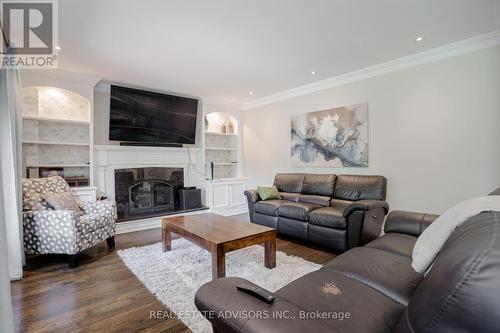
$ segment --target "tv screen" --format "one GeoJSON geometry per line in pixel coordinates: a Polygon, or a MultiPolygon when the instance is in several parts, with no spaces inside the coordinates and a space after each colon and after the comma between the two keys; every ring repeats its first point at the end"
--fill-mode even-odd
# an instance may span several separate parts
{"type": "Polygon", "coordinates": [[[195,144],[195,139],[198,103],[197,99],[188,98],[111,85],[110,114],[110,124],[109,139],[115,141],[149,143],[178,144],[195,144]]]}

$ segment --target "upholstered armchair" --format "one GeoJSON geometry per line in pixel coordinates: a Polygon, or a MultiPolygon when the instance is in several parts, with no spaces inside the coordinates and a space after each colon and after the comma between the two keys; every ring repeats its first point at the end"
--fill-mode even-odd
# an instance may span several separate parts
{"type": "Polygon", "coordinates": [[[69,258],[69,268],[75,268],[77,255],[82,251],[91,247],[106,239],[109,249],[114,248],[115,223],[117,218],[115,202],[109,201],[79,202],[82,213],[74,210],[55,210],[43,199],[49,194],[71,192],[70,187],[62,177],[49,177],[45,178],[22,179],[23,212],[24,248],[26,254],[67,254],[69,258]]]}

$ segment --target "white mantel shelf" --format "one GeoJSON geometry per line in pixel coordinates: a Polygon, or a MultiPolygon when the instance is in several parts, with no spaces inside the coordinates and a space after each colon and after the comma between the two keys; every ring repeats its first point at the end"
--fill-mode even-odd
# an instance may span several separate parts
{"type": "Polygon", "coordinates": [[[97,155],[96,166],[98,167],[114,165],[117,166],[125,166],[136,165],[140,167],[142,165],[150,166],[161,165],[184,165],[190,163],[196,164],[200,148],[180,148],[164,147],[130,146],[108,145],[93,145],[97,155]],[[189,158],[188,154],[192,155],[189,158]]]}
{"type": "MultiPolygon", "coordinates": [[[[114,173],[116,169],[151,167],[178,167],[184,169],[185,179],[193,179],[193,168],[188,167],[196,164],[200,159],[199,155],[200,149],[196,148],[149,147],[135,146],[103,145],[94,145],[94,166],[96,169],[98,189],[107,194],[109,198],[114,200],[115,196],[115,190],[114,173]]],[[[200,184],[192,184],[196,186],[200,184]]]]}
{"type": "Polygon", "coordinates": [[[172,151],[187,151],[188,149],[191,151],[199,151],[199,147],[190,147],[188,148],[184,147],[180,148],[174,147],[167,147],[145,146],[132,146],[110,145],[94,145],[95,150],[96,149],[105,150],[129,150],[133,149],[146,150],[151,150],[172,151]]]}

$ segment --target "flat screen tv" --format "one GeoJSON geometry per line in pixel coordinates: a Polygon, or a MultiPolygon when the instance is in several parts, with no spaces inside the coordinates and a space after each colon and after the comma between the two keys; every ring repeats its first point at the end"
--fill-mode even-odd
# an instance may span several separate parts
{"type": "Polygon", "coordinates": [[[109,139],[115,141],[150,144],[195,144],[195,139],[197,118],[198,100],[195,99],[111,85],[110,112],[110,124],[109,139]]]}

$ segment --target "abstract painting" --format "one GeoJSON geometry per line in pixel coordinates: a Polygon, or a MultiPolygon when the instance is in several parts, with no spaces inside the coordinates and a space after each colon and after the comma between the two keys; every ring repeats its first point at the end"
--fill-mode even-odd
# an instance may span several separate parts
{"type": "Polygon", "coordinates": [[[368,167],[368,103],[335,108],[292,116],[291,123],[291,157],[292,165],[299,166],[340,167],[368,167]]]}

